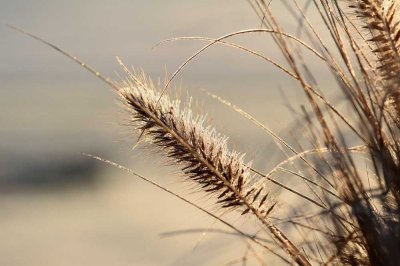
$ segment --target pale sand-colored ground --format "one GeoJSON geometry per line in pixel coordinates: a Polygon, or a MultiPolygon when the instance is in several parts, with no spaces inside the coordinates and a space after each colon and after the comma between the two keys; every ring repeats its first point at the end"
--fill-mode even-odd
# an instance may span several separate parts
{"type": "MultiPolygon", "coordinates": [[[[10,187],[5,182],[0,197],[0,265],[198,265],[220,265],[240,257],[245,248],[242,242],[231,236],[209,234],[199,242],[201,234],[180,235],[170,238],[160,238],[160,233],[177,230],[209,227],[226,229],[205,215],[155,188],[119,170],[98,163],[94,181],[51,186],[14,185],[10,187]]],[[[0,103],[5,111],[0,118],[9,127],[2,129],[1,157],[7,170],[18,173],[13,178],[21,178],[18,171],[26,168],[25,173],[39,161],[46,174],[46,161],[50,168],[54,163],[61,164],[54,156],[65,162],[87,161],[79,152],[90,152],[119,162],[181,193],[214,210],[209,202],[204,202],[201,194],[192,195],[189,184],[178,183],[181,178],[172,176],[174,170],[163,166],[163,160],[149,155],[147,151],[140,149],[131,151],[135,138],[131,138],[127,127],[122,124],[124,116],[116,103],[116,97],[104,89],[93,95],[84,91],[85,87],[92,90],[87,82],[76,82],[76,88],[69,89],[67,85],[60,85],[54,90],[33,87],[28,91],[15,90],[8,94],[15,102],[1,97],[0,103]]],[[[231,133],[231,146],[249,153],[249,158],[270,167],[271,163],[263,157],[271,141],[269,137],[236,114],[203,96],[205,109],[209,110],[210,119],[221,131],[231,133]]],[[[255,108],[251,99],[258,98],[248,94],[244,97],[239,93],[231,93],[230,97],[240,99],[244,106],[255,108]]],[[[272,112],[274,104],[262,107],[260,102],[255,101],[259,107],[253,110],[272,112]]],[[[264,99],[277,96],[260,93],[264,99]]],[[[267,157],[276,159],[276,155],[270,153],[267,157]]],[[[9,178],[3,171],[2,178],[9,178]]],[[[55,171],[55,178],[61,178],[55,171]]],[[[237,225],[243,224],[238,220],[237,225]]]]}

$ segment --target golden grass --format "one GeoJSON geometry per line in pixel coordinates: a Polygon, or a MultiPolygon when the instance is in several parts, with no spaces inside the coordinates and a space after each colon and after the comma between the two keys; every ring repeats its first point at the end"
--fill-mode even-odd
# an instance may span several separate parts
{"type": "MultiPolygon", "coordinates": [[[[113,82],[77,58],[32,34],[19,30],[57,50],[97,76],[113,88],[122,99],[128,112],[130,120],[136,131],[153,150],[169,158],[170,164],[180,169],[187,182],[192,182],[214,201],[220,210],[239,211],[243,216],[256,218],[260,225],[258,234],[253,237],[239,229],[220,215],[211,212],[166,189],[162,188],[220,221],[264,250],[281,258],[283,263],[303,265],[319,264],[374,265],[400,265],[400,259],[396,255],[400,248],[400,58],[400,18],[399,1],[379,0],[337,1],[317,0],[309,1],[330,35],[330,40],[323,39],[307,16],[297,0],[291,1],[291,8],[298,16],[303,26],[302,31],[312,45],[283,29],[278,14],[274,14],[265,0],[248,0],[260,20],[261,28],[233,32],[218,38],[188,37],[176,38],[171,40],[197,40],[209,43],[190,57],[175,71],[164,87],[158,88],[143,74],[139,75],[129,70],[119,61],[128,77],[119,83],[113,82]],[[228,148],[227,140],[210,126],[205,124],[203,116],[194,115],[188,106],[170,97],[168,91],[172,81],[191,61],[212,46],[218,44],[226,45],[255,56],[275,66],[297,82],[307,98],[309,106],[303,109],[304,134],[308,136],[307,140],[295,139],[297,145],[292,145],[242,109],[215,95],[211,96],[263,129],[277,142],[288,158],[279,164],[268,173],[263,173],[246,163],[242,154],[228,148]],[[318,87],[314,76],[302,54],[305,49],[318,59],[321,65],[328,68],[336,81],[336,94],[342,96],[344,104],[349,111],[345,113],[334,106],[318,87]],[[269,34],[285,59],[285,65],[277,63],[264,54],[228,41],[230,37],[252,33],[269,34]],[[268,184],[282,187],[284,192],[292,193],[299,202],[294,209],[276,210],[276,202],[269,199],[268,184]],[[279,180],[279,175],[287,175],[298,178],[298,184],[285,184],[279,180]],[[257,235],[268,233],[275,240],[273,244],[264,242],[257,235]],[[328,47],[327,42],[334,42],[334,49],[328,47]]],[[[106,160],[92,156],[125,170],[130,170],[106,160]]],[[[139,177],[159,187],[157,183],[140,176],[139,177]]]]}

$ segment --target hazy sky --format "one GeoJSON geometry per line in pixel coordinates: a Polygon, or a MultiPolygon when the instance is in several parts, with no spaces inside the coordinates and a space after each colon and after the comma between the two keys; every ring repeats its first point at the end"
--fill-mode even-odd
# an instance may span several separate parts
{"type": "MultiPolygon", "coordinates": [[[[174,66],[179,63],[193,51],[193,45],[200,45],[187,42],[183,45],[168,45],[155,50],[151,50],[152,46],[166,38],[180,36],[209,36],[216,37],[228,32],[241,29],[253,27],[258,23],[247,2],[230,0],[220,1],[188,1],[180,0],[166,1],[162,0],[140,1],[103,0],[67,1],[17,0],[10,1],[0,0],[0,7],[0,71],[2,75],[9,73],[34,72],[58,72],[59,62],[66,62],[47,48],[5,27],[5,23],[21,27],[37,34],[61,46],[98,66],[111,69],[116,67],[112,64],[116,55],[122,56],[131,63],[153,71],[162,69],[166,63],[174,66]]],[[[69,71],[68,67],[61,65],[62,71],[69,71]]]]}

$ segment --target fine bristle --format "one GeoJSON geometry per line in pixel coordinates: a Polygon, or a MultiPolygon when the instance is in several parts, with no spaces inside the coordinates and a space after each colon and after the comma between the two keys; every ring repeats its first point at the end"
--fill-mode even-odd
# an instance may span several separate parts
{"type": "Polygon", "coordinates": [[[247,213],[249,210],[245,202],[255,205],[260,213],[266,213],[266,192],[263,186],[256,186],[249,182],[252,175],[248,164],[243,161],[244,155],[228,149],[227,144],[227,139],[218,133],[212,127],[204,125],[204,117],[195,115],[188,109],[182,108],[179,101],[173,101],[167,94],[160,98],[160,94],[154,84],[142,75],[141,77],[131,74],[137,78],[126,80],[120,84],[122,88],[119,92],[131,116],[131,121],[138,132],[142,132],[146,140],[163,152],[170,159],[171,163],[178,166],[184,174],[199,185],[205,191],[213,194],[222,208],[233,209],[239,207],[243,208],[242,213],[247,213]]]}

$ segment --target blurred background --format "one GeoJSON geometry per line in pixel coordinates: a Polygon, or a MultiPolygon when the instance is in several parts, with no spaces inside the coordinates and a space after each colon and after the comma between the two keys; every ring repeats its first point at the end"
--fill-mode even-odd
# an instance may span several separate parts
{"type": "MultiPolygon", "coordinates": [[[[155,157],[142,148],[131,150],[138,138],[126,124],[126,119],[115,95],[106,85],[74,63],[47,47],[4,26],[9,24],[26,29],[65,49],[114,79],[124,76],[115,59],[117,55],[128,65],[144,70],[156,80],[172,74],[182,62],[206,43],[198,41],[180,41],[153,47],[159,42],[169,37],[190,36],[216,37],[243,29],[260,27],[260,22],[246,1],[233,0],[207,1],[156,1],[88,0],[82,1],[0,0],[0,265],[223,265],[238,259],[245,250],[245,245],[234,236],[209,233],[204,236],[196,232],[163,237],[165,232],[199,228],[224,228],[211,218],[165,193],[120,170],[83,156],[82,152],[91,153],[120,163],[194,200],[203,206],[213,209],[213,205],[202,198],[202,194],[193,193],[190,184],[182,183],[175,170],[165,166],[162,158],[155,157]]],[[[262,170],[269,169],[282,158],[268,135],[237,114],[201,92],[202,88],[222,96],[243,108],[278,132],[286,131],[295,117],[286,105],[294,100],[296,107],[304,102],[301,90],[294,89],[292,81],[265,62],[231,48],[216,45],[193,61],[176,79],[174,85],[184,96],[188,94],[194,96],[196,112],[208,113],[209,121],[230,138],[229,146],[244,153],[262,170]]],[[[281,60],[269,38],[261,33],[230,39],[267,54],[277,60],[281,60]]],[[[284,26],[291,29],[297,26],[277,0],[270,7],[283,17],[284,26]]],[[[245,222],[239,219],[236,224],[240,225],[245,222]]]]}

